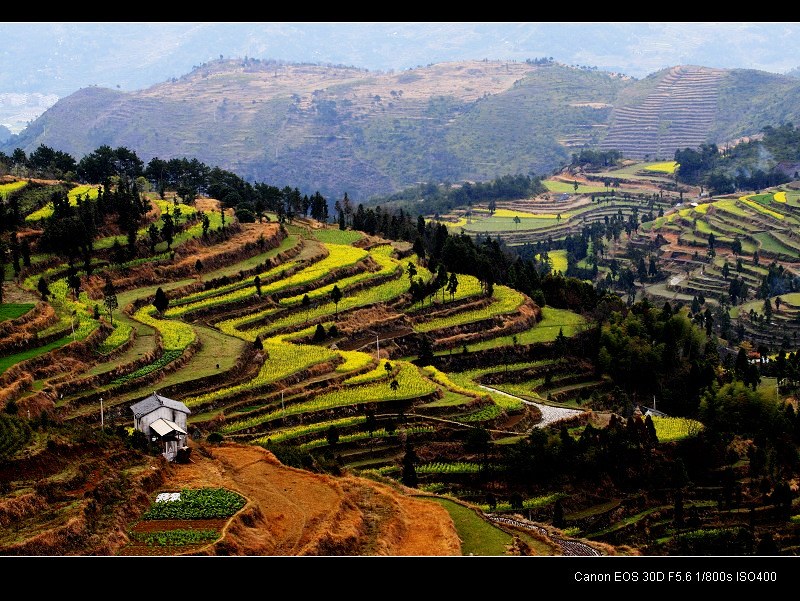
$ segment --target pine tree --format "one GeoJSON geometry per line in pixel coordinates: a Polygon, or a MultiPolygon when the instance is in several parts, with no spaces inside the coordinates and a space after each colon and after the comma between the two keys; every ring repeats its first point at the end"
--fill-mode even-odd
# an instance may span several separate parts
{"type": "Polygon", "coordinates": [[[335,447],[339,441],[340,435],[338,427],[332,424],[326,431],[326,439],[328,443],[331,447],[335,447]]]}
{"type": "Polygon", "coordinates": [[[50,293],[49,287],[47,281],[44,277],[40,277],[37,285],[37,289],[41,295],[42,301],[46,301],[50,293]]]}
{"type": "Polygon", "coordinates": [[[563,528],[566,524],[565,520],[563,506],[560,498],[556,500],[554,505],[552,523],[554,527],[559,528],[563,528]]]}
{"type": "Polygon", "coordinates": [[[406,446],[406,450],[402,462],[402,471],[401,480],[404,485],[415,489],[418,485],[418,478],[415,467],[415,463],[419,460],[412,446],[407,441],[406,446]]]}
{"type": "Polygon", "coordinates": [[[165,312],[169,305],[169,300],[161,287],[159,287],[155,293],[155,297],[153,303],[154,307],[162,314],[165,312]]]}
{"type": "Polygon", "coordinates": [[[420,343],[420,349],[417,363],[421,366],[431,365],[434,360],[433,348],[431,340],[428,336],[422,336],[420,343]]]}
{"type": "Polygon", "coordinates": [[[73,300],[77,300],[80,291],[81,283],[81,279],[74,265],[70,265],[67,272],[67,284],[73,294],[73,300]]]}
{"type": "Polygon", "coordinates": [[[456,272],[452,272],[449,277],[446,289],[450,294],[452,301],[457,291],[459,283],[456,272]]]}
{"type": "Polygon", "coordinates": [[[338,318],[338,303],[342,300],[343,295],[341,291],[338,286],[339,285],[334,285],[330,293],[329,292],[331,300],[335,304],[336,308],[336,315],[338,318]]]}
{"type": "Polygon", "coordinates": [[[312,342],[319,342],[324,341],[327,335],[324,326],[321,324],[317,324],[315,332],[312,338],[312,342]]]}
{"type": "Polygon", "coordinates": [[[109,313],[111,324],[113,327],[113,311],[118,308],[118,301],[114,285],[111,279],[107,275],[103,289],[103,293],[104,297],[103,301],[105,306],[109,313]]]}

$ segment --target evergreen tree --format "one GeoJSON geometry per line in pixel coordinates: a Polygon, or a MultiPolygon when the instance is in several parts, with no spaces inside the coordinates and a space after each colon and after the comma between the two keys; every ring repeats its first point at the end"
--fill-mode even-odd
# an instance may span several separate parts
{"type": "Polygon", "coordinates": [[[374,410],[369,410],[366,412],[365,427],[371,438],[373,433],[377,428],[377,421],[374,410]]]}
{"type": "Polygon", "coordinates": [[[155,247],[160,240],[160,233],[158,228],[155,223],[151,223],[147,230],[150,243],[151,254],[155,254],[155,247]]]}
{"type": "Polygon", "coordinates": [[[418,477],[416,472],[415,465],[418,461],[418,457],[410,443],[406,442],[406,450],[402,462],[402,468],[401,481],[406,487],[415,488],[418,486],[418,477]]]}
{"type": "Polygon", "coordinates": [[[321,324],[317,324],[315,332],[312,338],[312,342],[319,342],[324,341],[327,335],[324,326],[321,324]]]}
{"type": "Polygon", "coordinates": [[[342,300],[343,295],[341,291],[338,286],[339,285],[334,285],[330,293],[329,293],[331,301],[335,303],[336,309],[336,315],[338,318],[338,303],[342,300]]]}
{"type": "Polygon", "coordinates": [[[69,265],[67,273],[67,284],[73,295],[73,300],[77,300],[80,291],[81,285],[81,279],[77,272],[77,270],[73,265],[69,265]]]}
{"type": "Polygon", "coordinates": [[[447,292],[449,292],[451,297],[451,301],[452,301],[457,291],[459,283],[456,272],[451,272],[448,281],[446,288],[447,292]]]}
{"type": "Polygon", "coordinates": [[[561,500],[559,497],[554,504],[552,522],[553,526],[560,529],[565,527],[566,523],[564,514],[563,505],[561,500]]]}
{"type": "Polygon", "coordinates": [[[431,365],[434,360],[433,347],[431,339],[426,335],[422,335],[420,342],[420,349],[417,363],[421,366],[431,365]]]}
{"type": "Polygon", "coordinates": [[[104,297],[103,301],[105,306],[109,313],[111,325],[113,326],[113,311],[118,308],[118,302],[115,287],[110,277],[106,276],[103,292],[104,297]]]}
{"type": "Polygon", "coordinates": [[[175,230],[174,222],[172,216],[168,213],[164,213],[162,216],[162,225],[160,234],[163,240],[167,242],[167,249],[170,249],[174,240],[175,230]]]}
{"type": "Polygon", "coordinates": [[[37,288],[40,294],[43,301],[47,301],[47,297],[51,294],[49,288],[47,281],[44,277],[40,277],[38,281],[37,288]]]}
{"type": "Polygon", "coordinates": [[[163,314],[169,306],[169,300],[161,287],[159,287],[155,293],[155,297],[153,303],[154,307],[158,310],[160,314],[163,314]]]}
{"type": "Polygon", "coordinates": [[[328,443],[331,447],[335,447],[338,443],[340,438],[339,428],[335,425],[330,425],[326,432],[326,439],[328,443]]]}

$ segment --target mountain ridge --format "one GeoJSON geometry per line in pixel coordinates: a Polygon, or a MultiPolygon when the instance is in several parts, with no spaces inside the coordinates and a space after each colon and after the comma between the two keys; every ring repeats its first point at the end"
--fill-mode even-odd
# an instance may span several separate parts
{"type": "MultiPolygon", "coordinates": [[[[700,66],[678,66],[656,72],[641,80],[616,73],[552,63],[477,60],[440,63],[392,73],[351,67],[250,59],[218,59],[196,67],[186,74],[131,93],[99,87],[83,88],[57,102],[19,134],[0,144],[3,153],[19,147],[30,153],[41,143],[79,158],[103,144],[132,148],[143,159],[189,157],[233,171],[247,179],[300,187],[304,192],[340,196],[346,191],[355,201],[427,181],[482,181],[509,174],[545,174],[567,161],[578,149],[601,146],[623,113],[652,104],[653,94],[671,93],[664,79],[677,70],[709,70],[700,66]]],[[[755,134],[765,126],[800,118],[800,101],[794,99],[800,80],[763,71],[714,69],[718,101],[699,129],[688,130],[676,121],[696,110],[706,93],[663,116],[657,106],[647,125],[680,133],[669,138],[675,148],[755,134]]],[[[670,159],[674,149],[661,145],[656,152],[670,159]]]]}

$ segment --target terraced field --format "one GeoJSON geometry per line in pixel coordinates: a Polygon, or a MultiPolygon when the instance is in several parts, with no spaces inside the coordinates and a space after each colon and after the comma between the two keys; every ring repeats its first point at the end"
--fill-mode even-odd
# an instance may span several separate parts
{"type": "MultiPolygon", "coordinates": [[[[29,333],[21,350],[10,345],[0,353],[4,401],[14,400],[22,407],[53,407],[61,421],[96,425],[101,415],[107,427],[129,425],[129,405],[155,390],[190,407],[191,437],[203,438],[214,432],[229,440],[279,449],[288,445],[322,460],[335,455],[343,467],[357,471],[372,470],[399,477],[404,445],[414,441],[430,444],[484,426],[495,436],[525,435],[541,418],[536,408],[480,388],[481,379],[508,368],[501,364],[474,372],[417,366],[420,335],[433,339],[435,356],[452,363],[453,350],[524,357],[530,349],[546,348],[560,333],[569,336],[579,332],[583,319],[569,311],[538,307],[522,293],[498,284],[487,298],[476,278],[461,273],[455,294],[437,293],[420,304],[412,301],[407,265],[414,262],[419,280],[434,277],[403,245],[298,219],[282,228],[275,223],[234,224],[228,241],[201,242],[202,231],[190,220],[173,242],[174,258],[156,248],[154,254],[111,271],[118,286],[118,307],[111,320],[95,279],[81,272],[82,289],[76,297],[67,286],[63,265],[26,273],[22,289],[33,296],[40,277],[47,277],[51,294],[47,303],[3,306],[3,323],[29,333]],[[165,293],[169,305],[160,312],[153,304],[158,288],[165,293]],[[209,269],[194,270],[197,252],[209,269]]],[[[154,199],[150,218],[157,223],[176,203],[154,199]]],[[[514,370],[537,370],[542,361],[513,361],[514,370]]],[[[574,392],[550,398],[576,406],[580,386],[574,392]]],[[[220,215],[215,201],[206,198],[201,204],[208,215],[220,215]]],[[[421,469],[428,481],[457,472],[421,469]]],[[[98,241],[97,248],[110,248],[116,237],[98,241]]],[[[509,219],[514,207],[501,210],[496,219],[509,219]]],[[[179,205],[184,217],[200,209],[179,205]]],[[[539,216],[522,213],[526,221],[550,220],[539,216]]],[[[564,258],[555,253],[554,261],[565,270],[564,258]]],[[[570,212],[552,217],[552,221],[571,218],[570,212]]],[[[212,220],[212,231],[222,225],[212,220]]]]}
{"type": "Polygon", "coordinates": [[[658,252],[666,278],[663,282],[645,287],[645,294],[656,301],[673,300],[690,301],[701,294],[709,305],[723,304],[729,307],[729,314],[746,339],[756,344],[765,344],[771,349],[795,347],[800,327],[792,303],[780,304],[784,296],[793,294],[788,280],[772,286],[767,294],[772,305],[778,304],[778,310],[766,321],[763,317],[763,297],[760,290],[772,264],[789,276],[800,275],[800,239],[797,234],[800,223],[799,194],[794,190],[778,188],[761,193],[706,199],[701,203],[677,208],[651,223],[644,224],[630,240],[634,243],[645,243],[660,235],[667,241],[658,252]],[[731,280],[738,280],[747,285],[746,292],[734,302],[731,293],[731,280]],[[711,240],[714,247],[713,257],[708,254],[711,240]]]}
{"type": "Polygon", "coordinates": [[[627,157],[636,159],[657,158],[666,159],[673,156],[676,149],[697,147],[704,142],[714,122],[719,85],[724,75],[723,71],[704,67],[678,66],[670,69],[655,88],[639,105],[619,108],[612,111],[610,130],[601,143],[601,148],[619,150],[627,157]]]}
{"type": "MultiPolygon", "coordinates": [[[[452,233],[483,234],[499,237],[512,246],[562,239],[568,235],[578,235],[584,227],[591,224],[621,218],[624,222],[634,214],[639,222],[643,222],[645,215],[652,214],[654,218],[659,213],[670,209],[677,196],[655,194],[646,188],[630,185],[614,192],[605,187],[580,187],[576,193],[571,185],[562,182],[567,188],[563,193],[567,198],[562,200],[558,194],[523,200],[497,202],[497,210],[490,214],[486,206],[478,205],[470,210],[462,209],[440,216],[439,221],[448,227],[452,233]]],[[[554,270],[560,270],[561,265],[553,265],[554,270]]]]}

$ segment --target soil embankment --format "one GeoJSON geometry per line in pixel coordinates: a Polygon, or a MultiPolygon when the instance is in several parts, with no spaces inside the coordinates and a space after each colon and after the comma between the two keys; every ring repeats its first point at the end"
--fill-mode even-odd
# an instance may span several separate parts
{"type": "Polygon", "coordinates": [[[390,487],[367,479],[349,476],[337,478],[288,467],[282,464],[269,452],[259,447],[225,443],[209,449],[211,458],[197,452],[192,454],[192,464],[175,465],[162,490],[179,490],[183,488],[223,487],[236,491],[247,498],[248,503],[226,526],[221,540],[198,551],[204,555],[356,555],[429,556],[460,555],[460,541],[452,521],[445,509],[435,503],[403,495],[390,487]]]}

